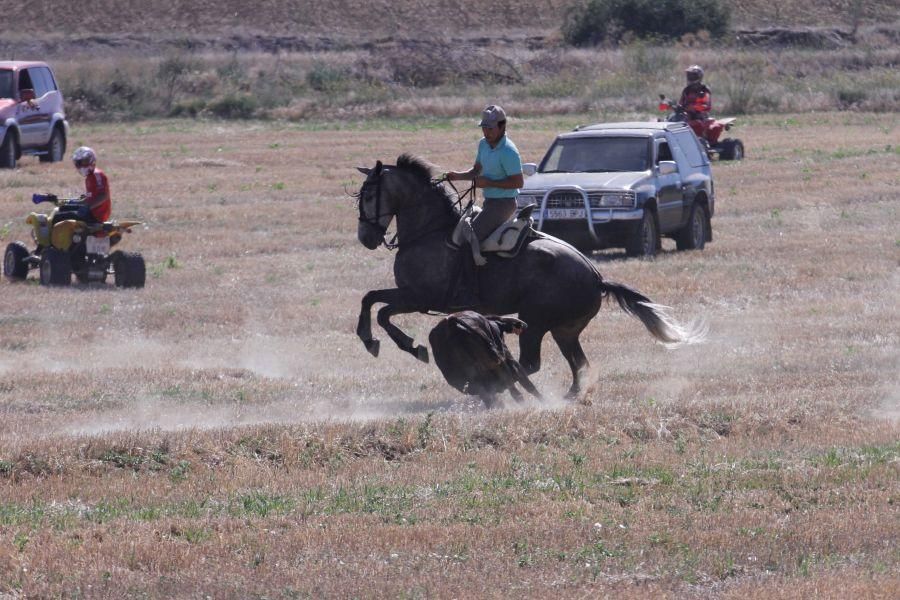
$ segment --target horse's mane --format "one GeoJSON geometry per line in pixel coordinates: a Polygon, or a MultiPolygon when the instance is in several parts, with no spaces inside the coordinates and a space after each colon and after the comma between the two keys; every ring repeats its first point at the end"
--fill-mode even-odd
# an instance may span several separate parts
{"type": "Polygon", "coordinates": [[[430,182],[432,178],[432,170],[430,165],[423,159],[405,152],[399,156],[397,160],[397,167],[411,173],[419,178],[430,182]]]}
{"type": "Polygon", "coordinates": [[[422,183],[428,186],[445,201],[452,213],[458,218],[459,210],[457,199],[442,185],[435,183],[433,179],[433,172],[432,167],[428,162],[421,158],[408,153],[402,153],[397,160],[396,167],[408,173],[414,177],[422,181],[422,183]]]}

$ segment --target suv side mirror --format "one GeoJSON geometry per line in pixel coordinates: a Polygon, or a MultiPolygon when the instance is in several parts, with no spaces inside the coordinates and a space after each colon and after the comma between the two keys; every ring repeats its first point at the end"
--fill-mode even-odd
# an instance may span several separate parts
{"type": "Polygon", "coordinates": [[[20,102],[28,102],[32,101],[36,99],[36,95],[34,89],[27,88],[21,90],[19,95],[20,99],[20,102]]]}
{"type": "Polygon", "coordinates": [[[677,165],[675,161],[664,161],[666,160],[658,162],[659,172],[660,175],[666,175],[678,172],[677,171],[677,165]]]}
{"type": "Polygon", "coordinates": [[[523,163],[522,168],[523,174],[527,176],[531,176],[536,173],[537,165],[534,163],[523,163]]]}

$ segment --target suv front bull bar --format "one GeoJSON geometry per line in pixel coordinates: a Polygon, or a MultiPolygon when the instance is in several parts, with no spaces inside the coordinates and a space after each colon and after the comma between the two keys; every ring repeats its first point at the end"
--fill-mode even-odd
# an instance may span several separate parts
{"type": "Polygon", "coordinates": [[[565,185],[549,189],[542,197],[539,213],[535,219],[535,226],[538,231],[542,231],[549,197],[556,192],[565,191],[575,192],[581,196],[584,204],[588,232],[593,240],[599,244],[600,241],[594,228],[596,224],[605,224],[617,220],[639,220],[643,215],[643,209],[626,210],[610,208],[604,208],[593,209],[590,205],[588,194],[580,185],[565,185]],[[593,214],[594,210],[607,212],[606,218],[595,219],[593,214]]]}

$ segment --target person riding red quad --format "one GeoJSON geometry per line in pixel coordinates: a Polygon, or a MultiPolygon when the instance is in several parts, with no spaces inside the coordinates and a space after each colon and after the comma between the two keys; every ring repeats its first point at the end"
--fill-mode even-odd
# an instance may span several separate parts
{"type": "Polygon", "coordinates": [[[96,167],[96,153],[90,147],[82,146],[75,150],[72,157],[73,163],[78,172],[85,177],[85,193],[80,201],[68,202],[61,206],[53,219],[54,223],[70,219],[91,223],[103,223],[109,219],[111,214],[111,197],[108,179],[101,169],[96,167]]]}
{"type": "Polygon", "coordinates": [[[711,97],[711,90],[702,82],[704,73],[702,68],[698,65],[692,65],[686,69],[687,86],[683,89],[679,103],[685,110],[688,118],[688,123],[699,138],[704,139],[712,146],[717,143],[723,128],[708,116],[712,106],[711,97]]]}

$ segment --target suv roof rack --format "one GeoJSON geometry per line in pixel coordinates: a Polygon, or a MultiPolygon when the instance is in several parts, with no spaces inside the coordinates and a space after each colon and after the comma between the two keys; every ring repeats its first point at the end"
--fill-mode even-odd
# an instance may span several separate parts
{"type": "Polygon", "coordinates": [[[680,129],[688,126],[684,123],[680,122],[656,121],[647,121],[645,122],[599,123],[587,125],[580,125],[574,128],[573,131],[586,131],[616,129],[618,130],[627,129],[660,130],[673,130],[680,129]]]}

